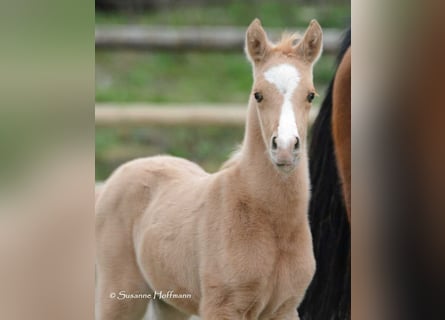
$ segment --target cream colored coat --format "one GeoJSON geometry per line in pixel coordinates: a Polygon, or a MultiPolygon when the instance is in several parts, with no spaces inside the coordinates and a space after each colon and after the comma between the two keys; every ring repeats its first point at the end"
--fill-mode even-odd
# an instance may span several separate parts
{"type": "Polygon", "coordinates": [[[299,319],[296,310],[313,276],[315,268],[310,230],[307,216],[310,191],[306,150],[306,125],[310,106],[305,99],[308,91],[312,90],[312,67],[321,52],[321,29],[315,21],[311,23],[303,38],[294,46],[294,36],[286,36],[277,46],[269,42],[258,20],[254,20],[247,31],[246,51],[253,64],[255,81],[249,105],[245,139],[239,152],[216,174],[208,174],[195,164],[184,159],[162,156],[134,160],[119,167],[107,181],[97,198],[96,210],[97,260],[97,319],[105,320],[140,319],[144,313],[149,299],[116,299],[111,296],[120,292],[131,294],[151,294],[172,291],[176,294],[190,294],[191,298],[179,299],[151,300],[152,313],[159,319],[186,319],[192,314],[199,314],[202,319],[299,319]],[[263,71],[282,63],[290,64],[299,70],[300,84],[292,96],[292,102],[300,136],[299,151],[289,151],[289,157],[293,157],[292,170],[284,172],[271,160],[270,137],[276,134],[279,123],[279,112],[281,97],[277,89],[263,80],[263,71]],[[260,90],[264,98],[262,107],[252,96],[255,90],[260,90]]]}

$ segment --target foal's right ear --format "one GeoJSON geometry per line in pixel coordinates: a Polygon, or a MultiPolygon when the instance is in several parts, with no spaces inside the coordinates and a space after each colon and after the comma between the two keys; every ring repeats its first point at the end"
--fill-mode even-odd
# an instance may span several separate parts
{"type": "Polygon", "coordinates": [[[262,61],[266,55],[270,47],[269,41],[265,32],[261,25],[261,21],[257,18],[252,21],[252,22],[249,26],[246,33],[245,48],[246,53],[249,60],[254,63],[257,63],[262,61]]]}

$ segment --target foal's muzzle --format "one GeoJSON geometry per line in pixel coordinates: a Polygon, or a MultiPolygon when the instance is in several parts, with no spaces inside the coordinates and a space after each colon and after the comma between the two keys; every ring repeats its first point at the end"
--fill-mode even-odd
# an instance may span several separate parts
{"type": "Polygon", "coordinates": [[[295,167],[299,158],[300,152],[300,140],[298,136],[286,140],[280,139],[277,136],[273,136],[271,140],[270,150],[272,161],[280,171],[288,172],[292,171],[295,167]]]}

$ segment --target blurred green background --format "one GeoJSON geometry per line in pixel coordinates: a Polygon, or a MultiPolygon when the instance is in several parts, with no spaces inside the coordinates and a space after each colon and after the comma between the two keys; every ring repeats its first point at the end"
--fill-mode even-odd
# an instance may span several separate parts
{"type": "MultiPolygon", "coordinates": [[[[110,102],[123,104],[133,102],[165,104],[172,103],[235,103],[246,104],[252,83],[251,68],[242,51],[235,53],[119,51],[96,50],[96,102],[110,102]]],[[[96,0],[96,25],[127,24],[182,26],[235,26],[246,27],[256,17],[261,18],[264,28],[280,28],[284,30],[305,29],[312,18],[316,18],[323,28],[337,28],[342,31],[349,24],[350,10],[350,1],[222,1],[164,1],[160,0],[128,1],[96,0]]],[[[243,128],[238,127],[184,126],[165,127],[161,126],[151,126],[146,128],[133,129],[127,128],[96,128],[96,180],[103,180],[121,163],[137,157],[148,156],[164,153],[187,158],[198,163],[211,172],[217,170],[243,138],[243,128]]],[[[334,56],[324,54],[315,67],[314,74],[315,86],[320,95],[314,103],[319,104],[323,98],[325,89],[334,72],[334,56]]]]}

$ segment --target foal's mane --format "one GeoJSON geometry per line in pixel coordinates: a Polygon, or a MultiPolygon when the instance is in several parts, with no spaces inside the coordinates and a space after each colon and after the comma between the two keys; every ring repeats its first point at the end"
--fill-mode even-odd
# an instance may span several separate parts
{"type": "Polygon", "coordinates": [[[301,38],[301,36],[297,33],[292,33],[285,31],[281,34],[281,38],[277,43],[273,45],[273,47],[272,51],[279,52],[288,56],[293,56],[295,53],[295,46],[301,38]]]}

